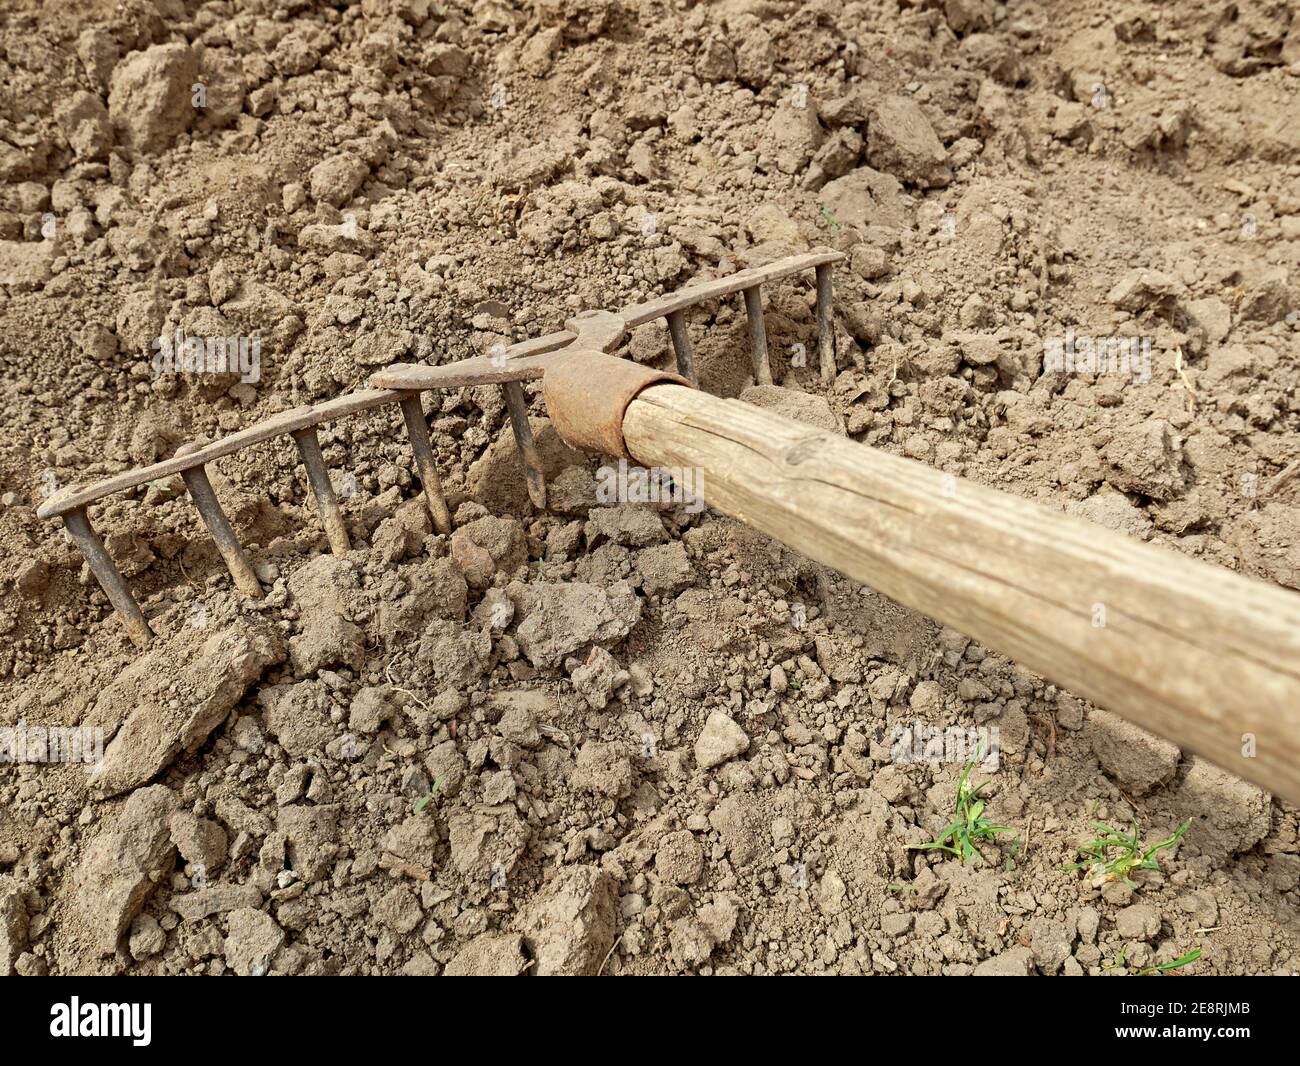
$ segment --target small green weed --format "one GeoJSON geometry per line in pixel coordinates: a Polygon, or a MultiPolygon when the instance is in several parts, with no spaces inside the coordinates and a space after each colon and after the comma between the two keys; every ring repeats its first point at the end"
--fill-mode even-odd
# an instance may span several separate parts
{"type": "MultiPolygon", "coordinates": [[[[1136,972],[1137,976],[1161,975],[1175,971],[1200,959],[1202,953],[1201,949],[1197,948],[1169,962],[1139,968],[1136,972]]],[[[1102,969],[1106,970],[1125,967],[1128,944],[1124,944],[1115,958],[1109,963],[1103,964],[1102,969]]]]}
{"type": "Polygon", "coordinates": [[[1202,953],[1201,949],[1197,948],[1172,961],[1142,968],[1138,972],[1138,976],[1145,976],[1169,973],[1200,959],[1202,953]]]}
{"type": "Polygon", "coordinates": [[[435,779],[429,793],[419,799],[414,806],[414,813],[421,813],[434,799],[439,792],[445,780],[445,775],[441,775],[435,779]]]}
{"type": "Polygon", "coordinates": [[[1085,860],[1060,868],[1065,871],[1087,869],[1093,871],[1093,884],[1095,888],[1111,881],[1121,881],[1132,887],[1138,887],[1130,876],[1134,871],[1145,869],[1154,870],[1160,867],[1155,857],[1158,852],[1177,844],[1192,824],[1189,818],[1167,839],[1145,848],[1141,845],[1136,822],[1132,823],[1132,833],[1125,833],[1100,823],[1090,823],[1102,836],[1077,849],[1080,854],[1087,856],[1085,860]],[[1112,850],[1118,853],[1113,857],[1109,856],[1112,850]]]}
{"type": "Polygon", "coordinates": [[[994,839],[998,833],[1014,832],[1011,828],[993,824],[982,816],[987,802],[979,797],[989,781],[972,788],[969,777],[982,751],[978,750],[966,764],[958,784],[953,819],[934,841],[920,845],[907,845],[912,850],[941,850],[960,858],[963,864],[970,858],[977,855],[983,861],[987,861],[975,841],[994,839]]]}

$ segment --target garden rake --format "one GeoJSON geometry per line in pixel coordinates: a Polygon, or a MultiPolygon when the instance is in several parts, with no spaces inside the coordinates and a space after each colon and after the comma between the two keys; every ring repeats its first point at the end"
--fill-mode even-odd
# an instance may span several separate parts
{"type": "Polygon", "coordinates": [[[242,593],[260,597],[261,585],[207,479],[205,465],[259,441],[289,433],[298,446],[332,552],[348,552],[350,538],[322,456],[316,426],[388,403],[399,403],[434,526],[444,534],[452,528],[420,402],[421,391],[496,384],[502,388],[533,505],[546,507],[546,480],[528,421],[524,382],[539,380],[548,416],[560,438],[572,447],[652,468],[692,469],[706,504],[979,641],[1069,689],[1293,801],[1300,801],[1300,596],[1283,590],[741,402],[699,392],[686,315],[693,306],[740,292],[747,314],[754,381],[772,382],[760,286],[811,269],[815,274],[819,366],[824,384],[837,372],[830,272],[842,254],[818,250],[733,274],[614,312],[592,310],[567,321],[564,330],[443,366],[394,364],[373,375],[366,390],[284,413],[215,443],[188,446],[168,460],[55,496],[37,510],[42,518],[60,517],[136,642],[148,642],[152,630],[86,516],[89,505],[110,494],[179,473],[242,593]],[[612,356],[632,328],[660,318],[666,320],[679,372],[672,374],[612,356]]]}

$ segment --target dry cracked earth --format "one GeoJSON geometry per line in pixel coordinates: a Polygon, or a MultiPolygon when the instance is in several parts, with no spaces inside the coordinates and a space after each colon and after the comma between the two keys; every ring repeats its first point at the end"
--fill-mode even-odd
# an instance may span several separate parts
{"type": "MultiPolygon", "coordinates": [[[[751,389],[743,307],[718,300],[690,319],[705,389],[753,399],[860,441],[1284,587],[1300,590],[1300,3],[1268,0],[1154,2],[485,0],[124,0],[2,0],[0,31],[0,727],[30,738],[53,726],[98,729],[105,748],[94,766],[27,758],[0,766],[0,974],[1120,974],[1202,952],[1189,974],[1292,974],[1300,963],[1298,810],[1087,703],[1002,657],[708,509],[599,501],[593,460],[564,447],[529,394],[553,498],[545,513],[530,506],[498,389],[425,394],[424,405],[455,520],[451,536],[433,532],[395,408],[332,423],[321,432],[355,548],[330,555],[292,441],[265,442],[210,469],[268,595],[240,596],[176,477],[109,498],[90,513],[160,638],[137,652],[69,539],[34,510],[49,493],[169,457],[180,445],[349,391],[391,361],[447,362],[558,329],[575,311],[625,304],[815,246],[847,253],[836,274],[839,373],[827,386],[799,355],[816,347],[812,291],[805,276],[765,287],[776,388],[751,389]],[[912,725],[997,728],[1002,753],[988,792],[989,814],[1012,829],[971,863],[916,849],[947,822],[961,761],[900,763],[890,739],[912,725]],[[1163,837],[1188,818],[1188,834],[1132,886],[1065,870],[1097,820],[1163,837]],[[158,369],[154,340],[179,334],[255,341],[256,363],[225,373],[158,369]],[[1142,337],[1148,373],[1052,363],[1054,337],[1142,337]]],[[[666,330],[640,327],[619,354],[670,367],[666,330]]]]}

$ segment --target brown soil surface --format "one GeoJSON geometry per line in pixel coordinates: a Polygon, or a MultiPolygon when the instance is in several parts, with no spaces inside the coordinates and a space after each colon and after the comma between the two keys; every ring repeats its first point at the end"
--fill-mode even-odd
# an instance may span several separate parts
{"type": "MultiPolygon", "coordinates": [[[[1131,972],[1200,949],[1192,974],[1295,973],[1300,958],[1298,810],[1083,702],[1011,662],[709,510],[597,503],[590,461],[561,447],[530,392],[556,506],[530,509],[499,390],[467,389],[425,397],[457,532],[432,534],[395,408],[332,424],[322,432],[356,550],[329,556],[295,447],[287,438],[222,461],[212,478],[269,591],[256,603],[238,594],[176,477],[109,499],[90,512],[161,639],[139,654],[61,529],[34,516],[41,498],[352,389],[390,361],[446,362],[557,329],[576,311],[624,304],[817,245],[849,253],[836,275],[840,368],[832,389],[817,381],[812,297],[807,277],[765,287],[777,391],[750,396],[894,452],[1291,589],[1300,583],[1300,365],[1300,4],[1270,0],[1075,3],[493,0],[3,2],[0,30],[0,728],[92,725],[107,741],[99,770],[37,762],[0,766],[0,973],[1076,973],[1131,972]],[[1012,829],[973,863],[914,849],[946,824],[962,761],[900,763],[890,738],[912,723],[999,730],[988,815],[1012,829]],[[1133,887],[1063,870],[1099,821],[1162,837],[1190,817],[1188,835],[1133,887]],[[152,344],[176,335],[256,339],[257,374],[158,373],[152,344]],[[1150,375],[1053,367],[1051,343],[1067,336],[1144,338],[1150,375]]],[[[744,308],[722,300],[690,320],[705,388],[732,396],[749,385],[744,308]]],[[[623,354],[670,367],[667,332],[659,324],[636,330],[623,354]]]]}

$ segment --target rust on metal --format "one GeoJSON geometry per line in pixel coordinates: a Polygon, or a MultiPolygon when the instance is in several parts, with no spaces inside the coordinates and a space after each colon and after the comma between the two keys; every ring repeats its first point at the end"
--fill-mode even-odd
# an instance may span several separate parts
{"type": "Polygon", "coordinates": [[[693,351],[682,310],[673,310],[666,316],[675,355],[678,372],[694,386],[698,386],[698,377],[694,364],[693,351]]]}
{"type": "Polygon", "coordinates": [[[329,476],[315,427],[295,431],[292,435],[298,446],[312,492],[316,500],[331,550],[335,554],[345,554],[351,549],[350,540],[342,513],[329,476]]]}
{"type": "Polygon", "coordinates": [[[180,473],[238,588],[250,595],[261,595],[261,586],[213,492],[204,466],[260,442],[289,434],[296,441],[333,552],[348,552],[350,540],[321,452],[316,426],[394,402],[401,408],[417,469],[436,530],[449,533],[452,524],[417,393],[423,390],[501,384],[527,477],[530,499],[540,508],[546,505],[544,473],[528,421],[522,382],[541,379],[548,412],[564,439],[573,445],[625,457],[620,418],[636,392],[657,380],[695,385],[699,381],[685,320],[685,310],[742,291],[747,308],[756,382],[772,383],[759,286],[810,269],[816,269],[819,349],[822,376],[827,380],[834,374],[835,354],[830,282],[831,265],[844,259],[843,253],[821,249],[705,281],[618,311],[592,310],[570,317],[561,331],[503,346],[490,354],[439,366],[393,364],[372,375],[367,389],[280,413],[213,443],[183,447],[170,459],[118,474],[88,486],[72,486],[47,500],[36,510],[39,518],[62,518],[133,638],[141,644],[152,635],[147,623],[84,513],[87,506],[109,495],[180,473]],[[680,375],[654,371],[608,356],[624,342],[629,330],[659,318],[667,319],[680,375]]]}
{"type": "Polygon", "coordinates": [[[769,385],[773,383],[771,372],[762,301],[760,288],[756,285],[742,290],[746,307],[754,377],[757,385],[769,385]]]}
{"type": "Polygon", "coordinates": [[[418,392],[411,392],[404,395],[399,402],[418,474],[421,480],[426,501],[434,527],[438,533],[446,534],[451,532],[451,518],[443,490],[418,392]]]}
{"type": "Polygon", "coordinates": [[[456,388],[540,379],[547,364],[547,355],[538,355],[512,360],[496,355],[474,357],[438,366],[401,363],[395,363],[375,373],[369,380],[370,384],[386,389],[407,390],[420,390],[456,388]]]}
{"type": "Polygon", "coordinates": [[[139,646],[147,645],[154,636],[153,632],[99,536],[92,526],[83,507],[63,513],[62,518],[67,530],[79,549],[112,605],[121,616],[129,636],[139,646]]]}
{"type": "Polygon", "coordinates": [[[46,501],[37,511],[38,517],[50,518],[97,501],[111,494],[181,473],[186,469],[204,465],[254,444],[335,419],[370,410],[385,403],[398,401],[398,394],[384,389],[369,389],[335,398],[317,405],[299,407],[279,414],[197,450],[114,476],[85,488],[72,487],[46,501]]]}
{"type": "Polygon", "coordinates": [[[630,459],[623,437],[622,424],[625,411],[637,394],[650,385],[661,382],[690,385],[684,377],[597,352],[567,351],[554,357],[541,384],[549,417],[557,433],[564,442],[577,449],[630,459]]]}
{"type": "Polygon", "coordinates": [[[525,472],[528,494],[533,505],[541,511],[547,507],[547,497],[544,468],[534,440],[529,421],[527,401],[521,384],[516,381],[507,383],[502,386],[516,444],[525,472]]]}
{"type": "Polygon", "coordinates": [[[827,250],[822,250],[783,258],[761,267],[753,267],[719,278],[694,284],[660,297],[622,309],[620,313],[629,329],[664,316],[673,310],[684,309],[765,283],[783,278],[820,265],[842,261],[845,257],[843,253],[827,250]]]}
{"type": "MultiPolygon", "coordinates": [[[[232,526],[220,505],[205,468],[201,466],[184,470],[181,475],[201,517],[229,570],[237,588],[251,598],[262,598],[264,594],[261,584],[232,526]]],[[[201,445],[193,443],[178,449],[177,455],[190,454],[199,449],[201,445]]]]}
{"type": "Polygon", "coordinates": [[[593,350],[608,354],[617,349],[626,337],[628,326],[621,314],[600,310],[592,310],[581,313],[565,321],[566,330],[575,333],[575,340],[566,347],[572,349],[593,350]]]}
{"type": "Polygon", "coordinates": [[[816,284],[816,316],[818,331],[819,357],[821,380],[828,385],[835,379],[837,365],[833,313],[832,276],[831,264],[824,263],[816,266],[815,270],[816,284]]]}

